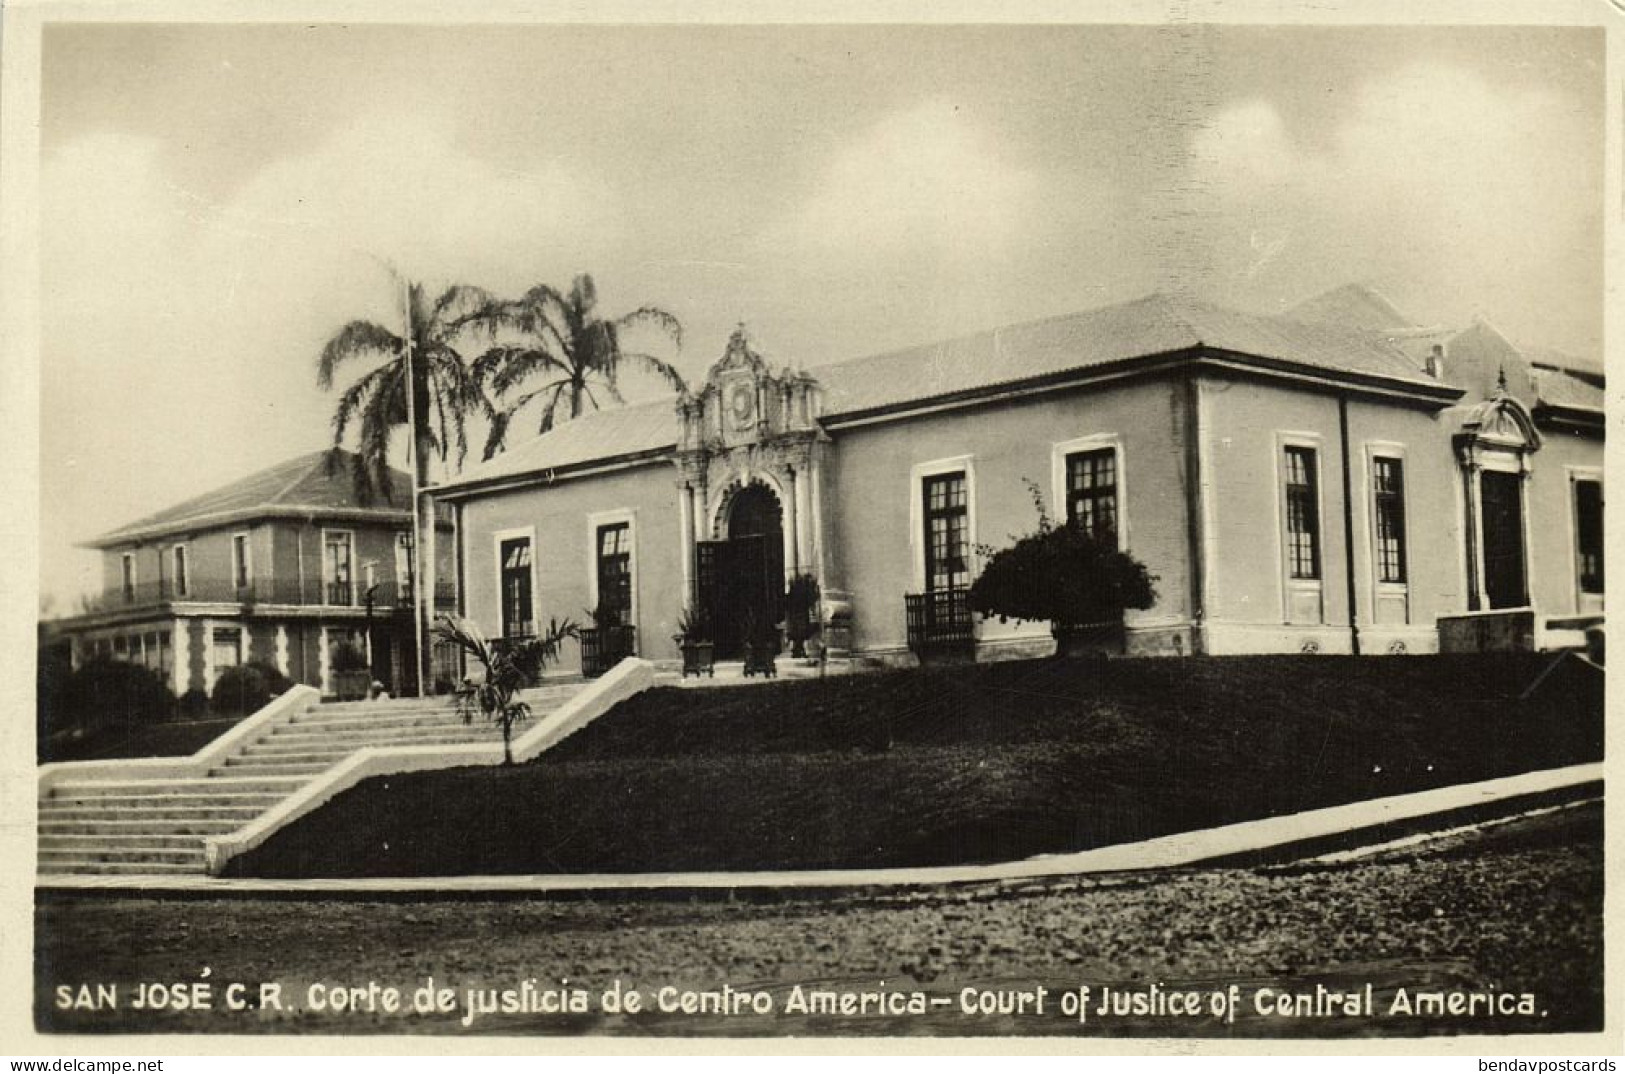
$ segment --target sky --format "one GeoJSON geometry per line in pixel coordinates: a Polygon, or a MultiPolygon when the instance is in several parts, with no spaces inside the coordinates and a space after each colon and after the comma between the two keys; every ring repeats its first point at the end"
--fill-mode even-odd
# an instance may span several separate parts
{"type": "Polygon", "coordinates": [[[1459,324],[1482,316],[1510,337],[1600,361],[1603,311],[1603,44],[1601,31],[1572,28],[1133,26],[711,27],[53,24],[43,34],[41,98],[41,600],[60,613],[101,584],[97,555],[73,544],[289,457],[328,446],[335,393],[317,389],[314,364],[325,340],[348,319],[398,316],[388,264],[434,288],[460,281],[507,295],[590,271],[609,314],[655,304],[685,326],[678,369],[699,380],[741,321],[769,361],[810,366],[1175,289],[1243,310],[1273,312],[1351,280],[1373,285],[1420,324],[1459,324]]]}

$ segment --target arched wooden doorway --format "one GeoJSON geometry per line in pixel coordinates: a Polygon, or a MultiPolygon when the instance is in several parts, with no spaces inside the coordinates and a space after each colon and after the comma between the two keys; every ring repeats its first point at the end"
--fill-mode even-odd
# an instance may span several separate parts
{"type": "Polygon", "coordinates": [[[737,489],[724,509],[724,539],[698,543],[696,573],[698,599],[707,610],[718,659],[734,659],[742,656],[746,625],[754,620],[759,630],[777,635],[775,627],[783,618],[784,582],[784,557],[783,510],[776,495],[768,486],[753,482],[737,489]]]}

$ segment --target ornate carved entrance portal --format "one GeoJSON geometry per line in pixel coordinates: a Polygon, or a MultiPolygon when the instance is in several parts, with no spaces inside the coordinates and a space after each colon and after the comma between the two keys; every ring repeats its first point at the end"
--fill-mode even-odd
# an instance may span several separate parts
{"type": "Polygon", "coordinates": [[[696,599],[712,626],[717,657],[732,660],[742,656],[744,640],[753,623],[758,634],[766,633],[783,619],[785,577],[783,513],[776,495],[765,484],[755,483],[736,488],[724,506],[725,538],[698,544],[696,555],[698,565],[696,599]]]}
{"type": "Polygon", "coordinates": [[[726,351],[697,390],[678,403],[682,429],[677,455],[686,594],[689,605],[705,613],[718,658],[738,657],[750,621],[766,634],[782,622],[787,581],[801,573],[816,577],[826,600],[820,619],[831,627],[826,643],[832,655],[844,655],[850,606],[828,579],[820,488],[829,442],[818,425],[821,393],[814,378],[788,367],[775,373],[751,346],[742,327],[733,332],[726,351]]]}

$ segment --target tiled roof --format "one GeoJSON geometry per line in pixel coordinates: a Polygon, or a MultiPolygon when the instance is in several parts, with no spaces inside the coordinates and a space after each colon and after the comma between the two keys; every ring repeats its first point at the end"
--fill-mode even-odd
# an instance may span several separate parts
{"type": "Polygon", "coordinates": [[[1351,283],[1313,297],[1289,310],[1286,315],[1296,320],[1337,325],[1380,332],[1402,332],[1417,327],[1384,296],[1368,285],[1351,283]]]}
{"type": "Polygon", "coordinates": [[[331,476],[328,471],[328,451],[321,450],[294,458],[113,530],[89,543],[91,547],[103,547],[129,540],[194,529],[200,525],[242,519],[258,514],[274,515],[309,511],[323,513],[369,511],[410,517],[411,475],[392,469],[392,489],[389,503],[379,494],[371,504],[363,505],[356,496],[351,475],[354,454],[339,451],[339,462],[331,476]]]}
{"type": "Polygon", "coordinates": [[[1157,294],[1132,302],[1043,320],[808,370],[825,389],[825,416],[834,416],[1133,358],[1184,350],[1198,345],[1334,371],[1364,373],[1420,386],[1439,387],[1408,355],[1376,333],[1274,316],[1240,313],[1188,298],[1157,294]]]}
{"type": "Polygon", "coordinates": [[[1531,372],[1539,404],[1556,407],[1593,410],[1601,413],[1604,409],[1605,392],[1602,388],[1565,369],[1536,365],[1531,372]]]}
{"type": "Polygon", "coordinates": [[[445,489],[514,476],[546,472],[596,460],[675,448],[680,428],[673,398],[667,397],[648,403],[589,412],[554,427],[547,433],[515,445],[489,461],[464,468],[460,476],[444,484],[445,489]]]}
{"type": "MultiPolygon", "coordinates": [[[[824,390],[824,418],[832,418],[1124,360],[1186,350],[1198,345],[1330,371],[1360,373],[1414,386],[1436,389],[1441,385],[1383,333],[1280,316],[1245,314],[1184,297],[1155,294],[1139,300],[808,369],[824,390]]],[[[673,401],[668,398],[641,405],[593,412],[571,420],[484,463],[469,468],[443,487],[451,489],[606,459],[673,449],[681,432],[673,401]]]]}

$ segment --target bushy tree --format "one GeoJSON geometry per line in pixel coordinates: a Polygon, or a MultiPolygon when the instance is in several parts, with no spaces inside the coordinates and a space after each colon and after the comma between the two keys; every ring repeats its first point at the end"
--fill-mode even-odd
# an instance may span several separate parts
{"type": "Polygon", "coordinates": [[[88,730],[115,723],[131,725],[156,722],[169,718],[175,711],[175,696],[158,673],[136,664],[99,657],[84,664],[69,676],[55,701],[60,712],[50,714],[49,723],[58,728],[77,725],[88,730]]]}
{"type": "Polygon", "coordinates": [[[989,561],[970,589],[969,600],[973,611],[1005,620],[1050,621],[1057,631],[1120,620],[1125,609],[1148,609],[1156,601],[1155,578],[1139,560],[1117,549],[1114,538],[1095,536],[1076,523],[1055,524],[1047,515],[1039,488],[1028,481],[1039,517],[1036,530],[1003,549],[981,549],[989,561]]]}
{"type": "Polygon", "coordinates": [[[211,708],[215,713],[223,715],[237,715],[255,712],[291,687],[291,681],[274,667],[257,661],[223,669],[217,678],[211,700],[211,708]]]}

